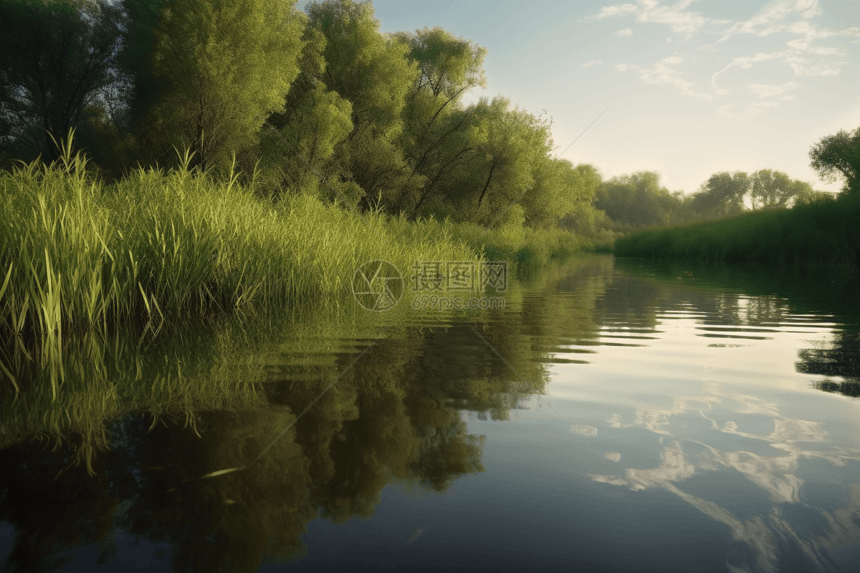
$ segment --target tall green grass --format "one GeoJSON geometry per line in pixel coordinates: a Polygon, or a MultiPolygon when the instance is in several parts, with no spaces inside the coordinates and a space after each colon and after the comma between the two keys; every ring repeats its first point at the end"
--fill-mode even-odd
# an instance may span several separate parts
{"type": "Polygon", "coordinates": [[[81,155],[71,157],[67,148],[60,165],[46,166],[35,163],[0,176],[0,327],[17,334],[29,330],[60,333],[65,325],[97,325],[143,318],[167,319],[181,312],[219,308],[227,310],[255,303],[298,303],[319,297],[348,295],[355,269],[366,261],[382,258],[402,269],[415,260],[480,260],[479,256],[464,244],[453,240],[450,228],[430,222],[416,224],[387,220],[383,215],[359,215],[303,195],[271,204],[231,181],[221,182],[183,167],[173,172],[140,171],[110,187],[90,179],[81,155]]]}
{"type": "MultiPolygon", "coordinates": [[[[513,226],[490,230],[433,219],[415,222],[378,213],[359,214],[305,195],[288,196],[276,203],[255,194],[253,187],[238,186],[236,173],[218,179],[188,168],[189,154],[177,170],[138,170],[116,184],[105,185],[93,177],[82,154],[71,155],[71,135],[57,163],[48,166],[37,161],[0,174],[0,330],[27,356],[31,341],[39,341],[38,361],[51,373],[53,389],[64,380],[61,355],[70,330],[106,330],[133,323],[144,330],[175,321],[177,317],[256,307],[297,306],[323,301],[336,307],[350,303],[355,269],[369,261],[382,259],[405,271],[416,261],[471,261],[478,265],[485,258],[504,259],[524,265],[542,265],[552,258],[590,248],[590,243],[563,231],[534,231],[513,226]]],[[[16,377],[0,358],[0,374],[16,384],[16,377]]]]}
{"type": "Polygon", "coordinates": [[[731,218],[676,227],[642,231],[616,239],[614,251],[616,256],[693,259],[710,262],[760,262],[779,265],[853,267],[857,265],[856,252],[860,251],[860,197],[841,196],[838,201],[802,205],[791,209],[749,213],[731,218]]]}

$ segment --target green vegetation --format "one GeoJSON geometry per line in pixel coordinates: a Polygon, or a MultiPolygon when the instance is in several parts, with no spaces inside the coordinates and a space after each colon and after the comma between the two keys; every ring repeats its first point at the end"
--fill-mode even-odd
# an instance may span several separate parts
{"type": "MultiPolygon", "coordinates": [[[[693,196],[663,188],[656,173],[640,172],[604,180],[593,165],[576,165],[553,156],[552,120],[515,107],[504,96],[463,104],[464,93],[486,85],[483,66],[487,50],[437,27],[382,35],[371,2],[324,0],[298,11],[295,0],[236,0],[0,0],[0,217],[0,330],[56,337],[72,325],[103,326],[129,320],[167,320],[180,313],[327,299],[336,304],[349,294],[352,273],[361,263],[380,258],[407,269],[411,261],[503,259],[527,268],[585,249],[609,250],[614,239],[635,230],[733,216],[751,209],[762,214],[684,231],[683,239],[623,238],[616,251],[735,260],[769,258],[846,260],[857,242],[844,203],[818,204],[828,196],[773,170],[714,174],[693,196]],[[65,149],[53,140],[67,135],[65,149]]],[[[858,133],[840,133],[820,141],[809,157],[824,176],[844,175],[855,190],[858,133]]]]}
{"type": "Polygon", "coordinates": [[[832,181],[840,174],[844,179],[844,188],[836,200],[814,191],[806,184],[790,180],[783,174],[766,170],[756,172],[751,178],[742,173],[713,175],[701,194],[693,196],[693,203],[716,199],[709,207],[735,216],[716,221],[636,232],[616,241],[615,252],[618,256],[680,258],[734,262],[768,262],[782,265],[844,266],[856,270],[860,262],[860,127],[851,134],[841,131],[834,135],[824,137],[812,147],[809,154],[812,167],[824,178],[832,181]],[[750,192],[755,211],[743,214],[742,197],[750,192]],[[794,198],[794,206],[790,210],[783,208],[794,198]]]}
{"type": "Polygon", "coordinates": [[[295,0],[239,0],[228,4],[213,0],[1,0],[0,13],[3,83],[0,87],[0,165],[10,170],[14,160],[58,159],[51,137],[65,137],[71,128],[101,177],[111,183],[135,177],[135,168],[180,168],[174,149],[189,149],[190,168],[200,168],[227,181],[237,172],[237,182],[248,186],[253,179],[255,192],[276,201],[282,196],[309,195],[350,208],[414,220],[432,218],[494,227],[508,224],[535,229],[555,229],[563,217],[594,218],[593,195],[600,181],[593,166],[576,166],[552,156],[551,121],[511,106],[505,97],[483,98],[468,107],[461,100],[468,90],[486,85],[483,68],[485,49],[436,27],[389,35],[380,33],[371,2],[328,0],[296,9],[295,0]],[[81,93],[72,99],[61,86],[79,84],[81,93]]]}
{"type": "Polygon", "coordinates": [[[512,106],[502,97],[466,106],[460,100],[467,90],[485,85],[482,66],[486,50],[439,28],[383,36],[369,1],[327,0],[297,11],[294,0],[220,2],[212,0],[1,0],[0,5],[0,167],[0,281],[0,331],[55,337],[59,350],[64,329],[173,319],[180,313],[329,300],[337,306],[349,295],[353,273],[362,263],[381,258],[404,270],[417,260],[460,261],[503,258],[522,267],[543,265],[553,258],[593,247],[589,241],[558,225],[562,218],[594,219],[592,199],[601,179],[594,168],[552,158],[549,122],[512,106]],[[54,137],[68,136],[62,147],[54,137]]]}
{"type": "Polygon", "coordinates": [[[853,266],[857,264],[857,254],[860,250],[860,203],[855,196],[844,195],[837,201],[829,201],[797,206],[792,209],[775,210],[749,213],[725,219],[668,228],[641,231],[616,240],[615,251],[616,256],[698,259],[708,261],[743,262],[770,262],[784,265],[788,264],[853,266]]]}
{"type": "Polygon", "coordinates": [[[162,322],[184,314],[259,306],[298,305],[323,300],[340,306],[350,297],[354,271],[364,263],[381,257],[405,272],[417,261],[470,261],[477,265],[485,258],[506,259],[524,266],[545,264],[550,258],[588,248],[587,242],[561,230],[534,230],[508,224],[489,230],[473,224],[389,216],[379,212],[356,213],[307,195],[286,196],[272,203],[232,180],[220,181],[185,165],[171,172],[142,170],[110,186],[92,180],[80,155],[73,157],[68,145],[58,165],[48,167],[35,163],[0,175],[0,265],[4,276],[0,292],[0,324],[6,333],[41,333],[62,339],[62,330],[76,326],[105,326],[141,318],[162,322]]]}

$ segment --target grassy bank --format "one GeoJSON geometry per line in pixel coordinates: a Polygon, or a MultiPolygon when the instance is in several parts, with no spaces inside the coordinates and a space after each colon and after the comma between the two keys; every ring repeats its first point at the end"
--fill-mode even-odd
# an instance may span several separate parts
{"type": "Polygon", "coordinates": [[[857,267],[856,253],[860,250],[860,198],[844,196],[837,201],[798,206],[791,209],[749,213],[732,218],[661,229],[641,231],[615,240],[615,256],[630,257],[677,258],[736,263],[757,262],[779,265],[857,267]]]}
{"type": "Polygon", "coordinates": [[[326,299],[335,304],[350,300],[355,269],[369,260],[384,259],[407,273],[415,261],[479,261],[484,257],[539,264],[558,256],[591,246],[588,242],[561,231],[542,233],[508,227],[486,231],[477,227],[430,220],[414,222],[372,213],[360,215],[306,196],[290,197],[273,204],[234,182],[221,182],[189,170],[136,172],[113,186],[100,183],[88,176],[85,159],[66,150],[61,162],[51,167],[38,163],[0,174],[0,331],[58,333],[69,325],[93,326],[219,309],[230,310],[252,304],[300,304],[304,301],[326,299]]]}

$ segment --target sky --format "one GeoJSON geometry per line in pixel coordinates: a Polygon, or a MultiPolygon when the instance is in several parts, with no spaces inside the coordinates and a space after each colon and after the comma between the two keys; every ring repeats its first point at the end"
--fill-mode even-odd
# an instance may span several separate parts
{"type": "Polygon", "coordinates": [[[659,171],[662,184],[672,191],[695,192],[711,174],[721,171],[779,170],[820,190],[839,191],[842,182],[823,183],[809,166],[809,148],[823,137],[860,126],[860,2],[845,0],[794,0],[759,3],[742,0],[706,0],[663,3],[653,0],[622,3],[558,0],[378,0],[373,3],[382,32],[410,31],[437,26],[486,48],[487,89],[476,88],[466,96],[465,103],[502,95],[529,112],[551,118],[556,154],[565,150],[584,130],[589,129],[561,156],[575,164],[591,163],[607,178],[642,170],[659,171]]]}

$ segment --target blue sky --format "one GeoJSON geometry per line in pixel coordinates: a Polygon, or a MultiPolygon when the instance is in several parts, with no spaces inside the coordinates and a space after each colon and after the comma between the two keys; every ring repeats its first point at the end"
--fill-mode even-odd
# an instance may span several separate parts
{"type": "Polygon", "coordinates": [[[487,90],[474,90],[465,101],[501,95],[534,114],[551,116],[558,154],[609,106],[605,114],[562,156],[575,163],[592,163],[607,177],[645,169],[659,172],[666,187],[692,194],[713,172],[772,168],[813,184],[815,189],[837,191],[841,183],[822,183],[808,165],[809,146],[826,135],[860,126],[860,3],[843,0],[795,0],[761,3],[733,0],[599,2],[552,0],[525,2],[490,0],[377,0],[374,5],[383,33],[438,26],[487,48],[487,90]]]}

